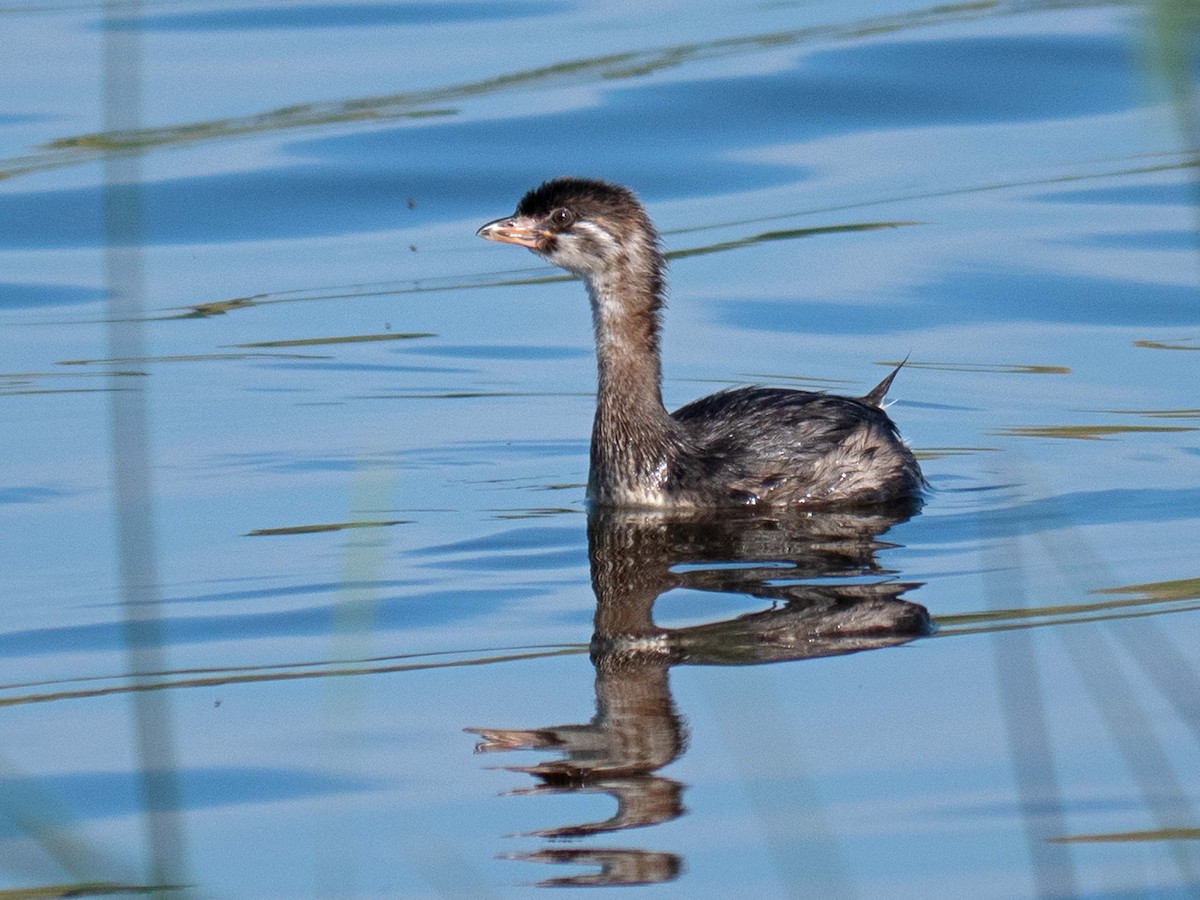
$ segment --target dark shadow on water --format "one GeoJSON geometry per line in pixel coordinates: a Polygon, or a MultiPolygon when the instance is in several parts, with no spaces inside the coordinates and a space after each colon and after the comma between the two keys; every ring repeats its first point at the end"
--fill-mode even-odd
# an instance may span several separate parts
{"type": "Polygon", "coordinates": [[[95,288],[73,285],[20,283],[18,282],[0,282],[0,309],[5,311],[79,305],[100,302],[103,298],[103,293],[95,288]]]}
{"type": "MultiPolygon", "coordinates": [[[[560,756],[511,770],[532,775],[538,784],[516,792],[529,795],[607,794],[617,801],[617,811],[607,820],[550,827],[525,835],[557,841],[582,839],[665,823],[684,814],[683,784],[656,773],[685,752],[687,729],[670,690],[669,671],[675,665],[749,665],[839,655],[902,644],[932,632],[926,608],[900,598],[919,585],[892,580],[876,558],[884,532],[913,514],[911,508],[867,513],[794,515],[783,518],[723,516],[668,517],[654,512],[595,512],[588,518],[589,558],[596,601],[591,657],[595,672],[595,714],[589,722],[524,728],[467,728],[481,738],[476,751],[547,750],[560,756]],[[770,601],[767,608],[731,619],[678,628],[661,627],[654,622],[653,605],[663,594],[676,589],[739,594],[770,601]]],[[[554,846],[514,857],[531,861],[599,866],[598,871],[547,879],[542,886],[658,884],[678,877],[685,863],[677,854],[632,848],[554,846]]]]}
{"type": "Polygon", "coordinates": [[[374,2],[340,3],[294,3],[276,7],[256,7],[155,14],[142,17],[115,17],[98,24],[107,31],[136,29],[152,32],[243,32],[261,30],[302,30],[399,26],[414,27],[460,22],[479,22],[555,14],[569,7],[563,3],[548,3],[543,0],[538,3],[513,2],[501,4],[471,2],[447,3],[390,3],[374,2]]]}
{"type": "Polygon", "coordinates": [[[1190,327],[1195,323],[1195,285],[1152,284],[1142,281],[1010,269],[989,269],[981,267],[968,272],[945,272],[936,283],[922,284],[907,296],[899,294],[893,299],[864,307],[832,302],[788,303],[787,298],[722,301],[717,308],[721,323],[740,330],[801,334],[886,334],[902,323],[907,328],[917,329],[991,322],[1089,323],[1099,326],[1190,327]],[[972,297],[970,305],[957,302],[963,297],[972,297]]]}

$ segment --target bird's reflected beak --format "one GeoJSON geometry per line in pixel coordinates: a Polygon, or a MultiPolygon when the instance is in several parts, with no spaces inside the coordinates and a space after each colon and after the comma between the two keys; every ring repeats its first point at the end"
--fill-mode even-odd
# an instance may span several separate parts
{"type": "Polygon", "coordinates": [[[513,244],[526,247],[532,249],[536,249],[540,240],[546,237],[546,233],[535,226],[531,220],[509,216],[485,224],[477,231],[477,235],[488,240],[513,244]]]}

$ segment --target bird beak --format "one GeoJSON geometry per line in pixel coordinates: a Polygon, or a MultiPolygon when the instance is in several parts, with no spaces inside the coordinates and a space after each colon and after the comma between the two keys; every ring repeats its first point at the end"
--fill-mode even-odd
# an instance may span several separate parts
{"type": "Polygon", "coordinates": [[[532,249],[536,249],[542,239],[547,236],[546,232],[536,227],[531,220],[509,216],[490,222],[482,226],[477,232],[478,236],[488,240],[513,244],[532,249]]]}

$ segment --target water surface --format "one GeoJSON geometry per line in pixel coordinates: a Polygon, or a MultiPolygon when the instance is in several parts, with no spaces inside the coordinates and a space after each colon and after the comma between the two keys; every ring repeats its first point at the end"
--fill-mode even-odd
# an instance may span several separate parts
{"type": "Polygon", "coordinates": [[[1183,897],[1200,895],[1200,578],[1194,551],[1200,508],[1200,434],[1194,10],[1112,3],[652,5],[635,11],[577,2],[128,5],[107,20],[102,4],[18,2],[0,11],[7,90],[0,105],[0,378],[4,613],[0,614],[0,889],[95,894],[150,886],[163,896],[521,896],[589,883],[604,896],[1183,897]],[[590,517],[582,500],[595,380],[584,289],[526,254],[473,237],[540,179],[564,172],[630,184],[649,205],[672,263],[663,388],[671,407],[726,385],[764,382],[861,394],[906,356],[890,411],[921,458],[932,489],[920,513],[709,521],[590,517]]]}

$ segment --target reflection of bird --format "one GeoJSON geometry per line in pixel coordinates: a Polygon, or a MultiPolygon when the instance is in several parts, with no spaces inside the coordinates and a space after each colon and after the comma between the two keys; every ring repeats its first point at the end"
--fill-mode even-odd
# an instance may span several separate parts
{"type": "Polygon", "coordinates": [[[654,228],[638,200],[627,189],[597,181],[565,178],[549,181],[524,195],[513,215],[484,225],[477,233],[486,239],[520,245],[586,280],[593,310],[600,384],[592,440],[588,496],[596,505],[644,507],[722,507],[760,504],[861,505],[917,496],[924,482],[917,462],[880,406],[895,372],[862,398],[762,387],[731,389],[697,400],[669,415],[662,404],[659,336],[665,265],[654,228]]]}
{"type": "Polygon", "coordinates": [[[901,644],[929,633],[933,625],[925,607],[899,598],[916,584],[892,579],[876,558],[881,534],[908,516],[902,511],[869,510],[773,515],[759,511],[677,512],[594,510],[588,520],[590,571],[597,600],[591,650],[599,675],[658,660],[660,665],[693,664],[744,665],[845,654],[901,644]],[[678,589],[769,599],[771,607],[732,619],[678,628],[662,627],[654,621],[653,610],[658,597],[678,589]]]}
{"type": "MultiPolygon", "coordinates": [[[[876,558],[881,535],[908,513],[878,507],[867,510],[767,513],[760,511],[703,511],[593,510],[588,519],[589,562],[596,604],[590,652],[595,671],[595,713],[588,722],[525,728],[467,728],[480,737],[477,752],[548,751],[558,756],[511,768],[538,778],[539,785],[517,791],[522,794],[611,794],[618,810],[607,819],[546,828],[524,835],[554,839],[586,837],[663,824],[684,814],[683,785],[661,772],[684,752],[688,741],[686,722],[671,693],[669,671],[675,665],[751,665],[851,653],[903,644],[931,632],[932,624],[925,608],[900,597],[915,584],[893,580],[876,558]],[[720,593],[770,601],[770,607],[725,620],[672,628],[656,624],[652,612],[659,597],[677,589],[720,593]]],[[[675,878],[683,863],[674,855],[635,848],[547,848],[518,858],[551,863],[594,864],[602,871],[550,879],[542,885],[646,884],[675,878]]]]}

